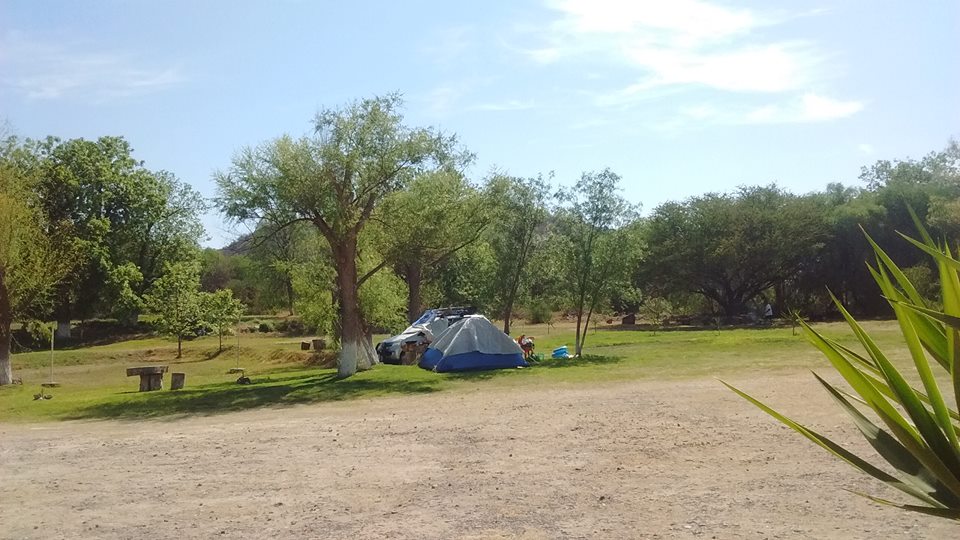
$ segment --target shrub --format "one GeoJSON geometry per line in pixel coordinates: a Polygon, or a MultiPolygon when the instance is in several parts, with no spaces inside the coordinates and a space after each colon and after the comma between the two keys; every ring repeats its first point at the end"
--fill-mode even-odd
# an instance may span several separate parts
{"type": "Polygon", "coordinates": [[[302,336],[308,334],[306,325],[300,318],[289,318],[278,321],[275,326],[276,331],[284,333],[293,336],[302,336]]]}
{"type": "Polygon", "coordinates": [[[259,332],[263,333],[267,333],[275,331],[275,328],[273,324],[267,321],[259,323],[258,328],[259,332]]]}
{"type": "Polygon", "coordinates": [[[548,323],[552,321],[553,314],[548,303],[542,300],[531,302],[529,309],[529,322],[532,324],[548,323]]]}

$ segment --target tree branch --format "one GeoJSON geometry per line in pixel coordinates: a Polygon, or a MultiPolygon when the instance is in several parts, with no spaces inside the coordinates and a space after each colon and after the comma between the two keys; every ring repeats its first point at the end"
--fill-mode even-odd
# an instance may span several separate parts
{"type": "MultiPolygon", "coordinates": [[[[280,225],[267,234],[262,236],[256,241],[251,244],[244,244],[244,247],[240,251],[244,252],[259,248],[269,240],[288,227],[296,223],[300,222],[313,221],[308,218],[295,218],[280,225]]],[[[252,236],[256,237],[256,232],[255,230],[252,236]]]]}
{"type": "Polygon", "coordinates": [[[376,266],[371,270],[358,279],[357,286],[358,288],[368,279],[374,275],[388,264],[388,260],[384,260],[376,266]]]}

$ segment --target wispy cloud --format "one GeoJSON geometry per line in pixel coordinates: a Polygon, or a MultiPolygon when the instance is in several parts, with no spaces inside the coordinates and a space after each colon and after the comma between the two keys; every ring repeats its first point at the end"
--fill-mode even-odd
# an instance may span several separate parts
{"type": "Polygon", "coordinates": [[[183,82],[184,78],[180,67],[175,65],[149,66],[132,54],[107,51],[90,51],[78,46],[70,47],[60,44],[42,43],[28,40],[16,34],[9,34],[0,38],[0,84],[30,99],[45,100],[76,98],[99,101],[152,93],[172,87],[183,82]]]}
{"type": "Polygon", "coordinates": [[[626,93],[638,93],[658,86],[675,85],[696,85],[733,92],[779,92],[798,89],[810,82],[821,59],[810,44],[799,41],[763,41],[755,37],[756,30],[781,23],[784,17],[758,13],[751,10],[725,7],[698,0],[639,0],[628,2],[613,0],[555,0],[547,4],[561,16],[541,36],[541,45],[528,49],[528,56],[539,63],[552,63],[567,58],[590,57],[627,64],[637,71],[638,81],[622,91],[626,93]]]}
{"type": "Polygon", "coordinates": [[[546,0],[547,7],[558,16],[553,22],[528,36],[531,45],[523,50],[529,60],[542,65],[600,63],[612,65],[631,75],[632,82],[593,91],[593,104],[602,107],[634,107],[653,99],[659,100],[685,92],[712,92],[719,103],[731,95],[770,102],[769,96],[784,96],[771,104],[761,104],[734,114],[726,112],[715,115],[726,123],[783,123],[828,121],[849,116],[862,109],[862,103],[825,97],[827,54],[808,40],[771,38],[766,30],[800,17],[818,16],[816,12],[790,13],[737,8],[707,0],[632,0],[546,0]]]}
{"type": "Polygon", "coordinates": [[[783,104],[769,105],[750,110],[743,118],[743,123],[757,124],[772,123],[804,123],[830,121],[848,117],[863,109],[863,104],[858,101],[845,101],[810,93],[803,95],[800,99],[783,104]]]}
{"type": "MultiPolygon", "coordinates": [[[[857,113],[865,107],[862,102],[850,100],[840,100],[812,93],[808,93],[799,97],[757,106],[743,103],[727,103],[721,106],[710,103],[678,106],[674,114],[663,120],[658,121],[654,126],[657,131],[668,133],[677,133],[696,128],[717,125],[749,125],[814,123],[841,119],[857,113]]],[[[864,152],[873,148],[868,145],[859,145],[859,149],[864,152]]]]}

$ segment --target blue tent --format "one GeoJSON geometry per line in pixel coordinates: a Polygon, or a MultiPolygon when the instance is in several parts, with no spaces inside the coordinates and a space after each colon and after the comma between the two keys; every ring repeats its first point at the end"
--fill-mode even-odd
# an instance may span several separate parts
{"type": "Polygon", "coordinates": [[[418,365],[422,368],[439,372],[471,371],[523,367],[529,366],[524,360],[522,350],[516,342],[498,329],[487,318],[477,315],[467,317],[451,326],[439,335],[422,356],[418,365]]]}

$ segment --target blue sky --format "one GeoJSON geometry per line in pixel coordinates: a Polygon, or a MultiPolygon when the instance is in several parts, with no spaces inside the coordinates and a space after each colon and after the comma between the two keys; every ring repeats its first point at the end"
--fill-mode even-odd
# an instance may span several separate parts
{"type": "MultiPolygon", "coordinates": [[[[479,158],[468,174],[477,181],[495,167],[523,177],[555,170],[557,182],[572,183],[584,171],[610,167],[624,178],[625,195],[648,211],[667,200],[773,182],[797,193],[819,190],[834,180],[856,186],[860,166],[882,159],[919,156],[944,147],[951,136],[960,136],[960,5],[956,0],[908,2],[877,0],[771,2],[559,0],[501,2],[145,1],[0,1],[0,116],[22,137],[126,136],[148,168],[169,170],[207,196],[215,195],[211,172],[228,167],[235,150],[284,134],[305,134],[317,109],[395,90],[405,94],[407,122],[454,132],[479,158]]],[[[232,234],[214,212],[205,218],[210,245],[223,245],[232,234]]]]}

